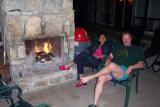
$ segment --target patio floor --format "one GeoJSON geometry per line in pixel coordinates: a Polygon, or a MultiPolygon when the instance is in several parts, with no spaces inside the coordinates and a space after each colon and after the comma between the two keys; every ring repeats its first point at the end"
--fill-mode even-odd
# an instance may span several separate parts
{"type": "MultiPolygon", "coordinates": [[[[24,99],[28,101],[34,105],[42,103],[46,103],[50,105],[52,107],[87,107],[88,105],[89,104],[93,102],[94,90],[96,80],[90,82],[85,86],[78,88],[75,87],[76,80],[68,83],[55,86],[49,88],[34,92],[24,94],[24,99]]],[[[150,70],[145,69],[141,72],[140,76],[139,87],[139,92],[137,95],[135,92],[134,81],[132,84],[132,89],[130,98],[129,107],[160,107],[160,72],[156,73],[154,73],[150,70]]],[[[114,86],[112,82],[109,82],[105,84],[103,95],[100,97],[99,107],[123,107],[125,94],[125,88],[122,86],[118,85],[114,86]]],[[[4,101],[6,100],[0,100],[0,107],[8,107],[6,102],[4,101]]],[[[153,59],[149,59],[149,63],[153,61],[153,59]]]]}

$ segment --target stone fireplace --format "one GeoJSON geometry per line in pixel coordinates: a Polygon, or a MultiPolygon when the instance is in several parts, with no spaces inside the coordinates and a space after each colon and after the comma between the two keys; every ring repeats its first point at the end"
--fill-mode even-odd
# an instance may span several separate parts
{"type": "Polygon", "coordinates": [[[66,72],[64,71],[59,71],[58,66],[62,64],[67,63],[67,61],[72,60],[74,55],[74,17],[73,4],[73,0],[0,0],[1,11],[1,29],[0,29],[5,44],[5,48],[10,65],[10,71],[12,80],[23,88],[25,92],[40,89],[47,86],[58,84],[62,82],[68,81],[76,78],[75,77],[76,71],[72,70],[66,72]]]}

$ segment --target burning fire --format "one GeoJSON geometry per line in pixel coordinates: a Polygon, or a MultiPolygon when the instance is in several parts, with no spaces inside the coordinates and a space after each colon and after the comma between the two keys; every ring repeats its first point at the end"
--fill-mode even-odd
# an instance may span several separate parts
{"type": "Polygon", "coordinates": [[[49,53],[51,51],[52,47],[50,43],[46,42],[44,44],[44,48],[43,48],[45,53],[49,53]]]}
{"type": "MultiPolygon", "coordinates": [[[[42,52],[43,51],[48,54],[51,50],[52,48],[51,42],[50,44],[49,41],[48,42],[44,42],[43,48],[42,52]]],[[[35,50],[36,53],[40,52],[40,50],[37,45],[37,41],[36,43],[35,50]]]]}
{"type": "Polygon", "coordinates": [[[41,51],[39,50],[37,44],[35,47],[35,52],[37,53],[41,51]]]}

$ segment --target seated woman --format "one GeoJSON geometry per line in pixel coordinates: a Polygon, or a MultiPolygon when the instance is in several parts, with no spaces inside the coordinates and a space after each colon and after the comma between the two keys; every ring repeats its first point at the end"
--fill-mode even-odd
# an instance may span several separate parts
{"type": "MultiPolygon", "coordinates": [[[[82,52],[77,56],[76,56],[72,62],[66,65],[61,65],[59,68],[62,70],[69,70],[71,66],[75,63],[77,64],[78,77],[79,77],[78,79],[79,81],[79,78],[82,78],[84,71],[84,66],[89,66],[94,67],[99,65],[99,64],[105,56],[108,56],[111,51],[112,47],[112,43],[108,41],[107,40],[106,35],[104,34],[100,34],[98,38],[98,42],[93,44],[94,45],[89,46],[84,52],[82,52]]],[[[77,82],[76,87],[79,87],[85,84],[82,84],[78,81],[78,84],[77,82]]]]}

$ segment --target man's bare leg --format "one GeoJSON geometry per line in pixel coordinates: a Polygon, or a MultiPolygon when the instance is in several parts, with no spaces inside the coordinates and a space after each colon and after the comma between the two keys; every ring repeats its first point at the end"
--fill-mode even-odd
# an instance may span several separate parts
{"type": "Polygon", "coordinates": [[[105,67],[100,71],[95,74],[85,77],[82,77],[81,79],[82,83],[86,83],[93,79],[98,78],[96,77],[104,76],[110,73],[111,71],[115,77],[120,78],[122,76],[123,72],[122,73],[123,70],[120,66],[114,63],[110,63],[109,65],[105,67]]]}
{"type": "Polygon", "coordinates": [[[94,103],[94,105],[98,105],[99,98],[101,95],[103,91],[104,84],[106,81],[110,81],[111,79],[112,78],[108,75],[104,76],[100,76],[98,79],[95,90],[94,103]]]}

